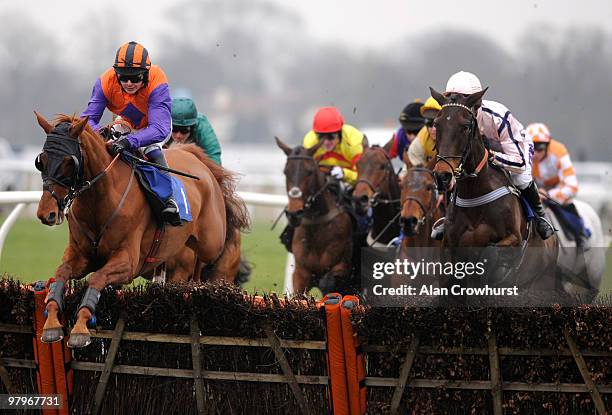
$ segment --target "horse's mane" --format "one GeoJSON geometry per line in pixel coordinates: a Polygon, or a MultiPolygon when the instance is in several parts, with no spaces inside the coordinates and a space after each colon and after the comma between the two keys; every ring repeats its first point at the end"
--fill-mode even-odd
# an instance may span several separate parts
{"type": "MultiPolygon", "coordinates": [[[[75,114],[71,115],[61,114],[57,114],[53,120],[51,124],[55,126],[63,122],[68,122],[73,124],[83,119],[75,114]]],[[[93,130],[89,123],[86,123],[84,130],[83,128],[83,133],[91,135],[98,138],[102,140],[102,137],[93,130]]]]}
{"type": "Polygon", "coordinates": [[[243,232],[250,230],[250,222],[247,208],[243,200],[236,196],[236,175],[230,171],[217,164],[206,156],[202,149],[195,144],[190,144],[179,144],[172,147],[174,148],[186,151],[192,154],[208,167],[220,186],[225,202],[226,212],[227,230],[226,241],[230,242],[234,237],[235,230],[237,229],[243,232]]]}

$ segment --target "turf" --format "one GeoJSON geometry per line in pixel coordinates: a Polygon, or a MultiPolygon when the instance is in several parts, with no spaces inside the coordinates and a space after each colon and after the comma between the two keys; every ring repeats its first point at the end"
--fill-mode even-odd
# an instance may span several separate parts
{"type": "MultiPolygon", "coordinates": [[[[6,273],[26,282],[45,280],[52,276],[56,268],[60,264],[63,252],[68,240],[68,228],[66,224],[57,227],[48,227],[33,219],[22,218],[18,220],[10,232],[5,243],[0,262],[0,273],[6,273]]],[[[244,287],[249,291],[273,291],[282,292],[283,286],[286,252],[283,246],[278,241],[278,235],[283,228],[271,231],[268,223],[259,222],[254,224],[252,232],[243,236],[243,252],[246,258],[253,266],[253,272],[250,281],[244,287]]]]}

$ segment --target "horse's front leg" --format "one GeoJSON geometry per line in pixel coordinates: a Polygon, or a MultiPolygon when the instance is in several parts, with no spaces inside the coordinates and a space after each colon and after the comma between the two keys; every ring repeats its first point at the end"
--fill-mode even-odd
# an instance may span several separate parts
{"type": "Polygon", "coordinates": [[[76,323],[71,331],[68,346],[72,348],[77,348],[84,347],[90,344],[91,340],[91,336],[87,324],[94,314],[99,300],[101,291],[109,284],[124,284],[130,282],[135,272],[133,264],[130,260],[130,256],[127,251],[123,250],[117,252],[101,269],[92,274],[89,280],[89,285],[84,295],[78,310],[76,323]]]}
{"type": "Polygon", "coordinates": [[[55,273],[55,281],[49,285],[49,291],[45,301],[47,316],[42,332],[41,341],[45,343],[50,343],[60,341],[63,337],[63,330],[62,325],[59,320],[58,314],[63,311],[63,300],[65,288],[65,284],[71,279],[79,279],[85,276],[89,269],[89,261],[83,256],[69,246],[65,251],[62,264],[57,269],[55,273]]]}

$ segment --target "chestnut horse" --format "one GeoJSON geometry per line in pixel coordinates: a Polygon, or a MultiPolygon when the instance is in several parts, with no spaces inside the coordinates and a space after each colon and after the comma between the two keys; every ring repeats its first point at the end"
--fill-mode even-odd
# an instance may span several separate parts
{"type": "Polygon", "coordinates": [[[447,97],[430,88],[432,95],[440,104],[442,108],[435,120],[438,154],[434,170],[437,177],[439,191],[451,190],[451,194],[445,224],[443,248],[474,247],[484,247],[470,252],[467,259],[473,260],[475,255],[485,255],[493,272],[488,277],[489,285],[527,287],[542,291],[552,291],[555,287],[555,267],[559,242],[555,236],[543,241],[528,222],[519,198],[506,173],[500,169],[488,165],[488,153],[476,119],[477,106],[486,90],[469,95],[453,94],[447,97]]]}
{"type": "MultiPolygon", "coordinates": [[[[42,223],[50,226],[61,223],[64,217],[64,211],[68,208],[69,242],[60,264],[55,273],[55,281],[50,284],[46,308],[48,315],[43,329],[42,342],[61,341],[63,330],[57,314],[62,311],[64,287],[68,280],[82,278],[91,273],[86,291],[77,314],[77,321],[70,334],[68,345],[72,347],[84,347],[92,341],[86,324],[94,314],[101,291],[109,284],[120,285],[129,283],[138,275],[149,272],[160,263],[179,254],[187,247],[193,250],[201,262],[212,264],[221,256],[229,238],[235,237],[237,230],[248,227],[248,215],[243,202],[235,196],[233,175],[207,158],[197,146],[189,145],[166,151],[169,166],[180,166],[181,170],[196,176],[200,180],[183,180],[185,191],[189,198],[192,220],[180,226],[159,226],[140,187],[134,183],[134,171],[129,165],[110,156],[103,138],[92,130],[85,119],[60,115],[52,124],[36,113],[37,121],[47,135],[43,151],[37,159],[36,165],[43,175],[43,194],[39,203],[37,215],[42,223]]],[[[181,268],[176,273],[187,272],[181,268]]]]}
{"type": "MultiPolygon", "coordinates": [[[[188,280],[196,282],[226,280],[241,284],[247,281],[251,271],[250,266],[245,260],[241,260],[241,229],[235,228],[234,235],[226,237],[226,245],[221,256],[217,259],[213,265],[206,267],[197,257],[192,249],[185,247],[182,252],[168,259],[154,270],[141,276],[159,283],[184,281],[188,280]]],[[[116,117],[108,126],[114,138],[129,134],[133,131],[131,125],[120,117],[116,117]]],[[[179,148],[184,144],[172,143],[172,148],[179,148]]]]}
{"type": "Polygon", "coordinates": [[[399,220],[400,210],[400,188],[399,181],[387,152],[379,146],[365,147],[362,155],[357,164],[358,178],[353,193],[354,202],[358,213],[365,214],[371,207],[373,220],[372,227],[367,236],[367,242],[369,246],[378,247],[386,247],[400,232],[399,220]]]}
{"type": "Polygon", "coordinates": [[[295,293],[305,293],[317,284],[324,294],[334,290],[345,293],[352,288],[351,281],[353,274],[352,258],[353,250],[351,217],[339,204],[338,195],[330,190],[331,178],[321,171],[318,163],[313,156],[322,142],[309,149],[300,146],[291,148],[275,136],[277,145],[288,156],[284,171],[286,178],[286,186],[289,199],[286,214],[291,226],[296,226],[291,245],[295,260],[295,268],[293,274],[293,285],[295,293]]]}

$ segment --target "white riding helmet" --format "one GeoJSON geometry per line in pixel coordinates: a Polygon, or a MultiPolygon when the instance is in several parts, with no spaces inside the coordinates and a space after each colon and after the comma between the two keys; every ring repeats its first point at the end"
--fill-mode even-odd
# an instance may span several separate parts
{"type": "Polygon", "coordinates": [[[481,83],[477,77],[472,73],[463,71],[461,71],[452,75],[449,79],[446,86],[446,93],[450,93],[471,94],[482,91],[481,83]]]}

